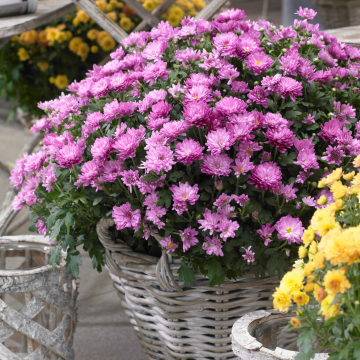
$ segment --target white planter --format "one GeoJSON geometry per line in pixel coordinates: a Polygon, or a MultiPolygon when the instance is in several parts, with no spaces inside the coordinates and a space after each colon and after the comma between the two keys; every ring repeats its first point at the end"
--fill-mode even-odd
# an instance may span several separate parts
{"type": "MultiPolygon", "coordinates": [[[[297,335],[295,332],[282,332],[282,328],[287,325],[292,315],[286,315],[271,311],[260,310],[247,314],[238,320],[234,325],[232,329],[232,346],[234,354],[241,360],[294,360],[299,351],[292,351],[296,349],[297,335]]],[[[328,354],[320,353],[315,355],[314,360],[324,360],[328,358],[328,354]]]]}

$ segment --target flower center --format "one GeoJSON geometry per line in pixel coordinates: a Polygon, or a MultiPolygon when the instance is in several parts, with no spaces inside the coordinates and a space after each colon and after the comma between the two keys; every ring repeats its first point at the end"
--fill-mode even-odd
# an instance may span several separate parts
{"type": "Polygon", "coordinates": [[[198,96],[196,95],[194,95],[195,100],[198,96]]]}
{"type": "Polygon", "coordinates": [[[245,51],[248,51],[249,49],[249,47],[245,47],[245,51]]]}
{"type": "Polygon", "coordinates": [[[262,63],[260,61],[256,61],[255,63],[256,65],[260,65],[262,63]]]}
{"type": "Polygon", "coordinates": [[[227,47],[228,45],[228,43],[225,43],[224,46],[227,47]]]}
{"type": "Polygon", "coordinates": [[[240,173],[242,172],[242,168],[240,166],[238,169],[239,174],[240,173]]]}
{"type": "Polygon", "coordinates": [[[185,194],[184,193],[183,198],[187,198],[187,195],[185,194]]]}
{"type": "Polygon", "coordinates": [[[292,232],[292,228],[290,227],[291,228],[287,228],[286,231],[287,233],[291,233],[292,232]]]}
{"type": "Polygon", "coordinates": [[[170,241],[168,245],[169,248],[173,248],[174,246],[170,241]]]}

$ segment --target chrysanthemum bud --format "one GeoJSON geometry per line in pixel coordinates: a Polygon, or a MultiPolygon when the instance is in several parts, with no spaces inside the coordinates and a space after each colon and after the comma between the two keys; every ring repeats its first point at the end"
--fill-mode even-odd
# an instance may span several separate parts
{"type": "Polygon", "coordinates": [[[197,221],[201,219],[201,214],[197,214],[196,217],[196,219],[197,221]]]}
{"type": "Polygon", "coordinates": [[[323,195],[317,200],[317,204],[320,205],[324,205],[326,204],[328,200],[326,196],[324,195],[323,195]]]}
{"type": "Polygon", "coordinates": [[[255,81],[254,84],[255,86],[259,85],[259,81],[255,81]]]}
{"type": "Polygon", "coordinates": [[[247,187],[247,185],[245,184],[241,187],[245,190],[247,187]]]}
{"type": "Polygon", "coordinates": [[[291,326],[296,327],[302,326],[301,325],[301,321],[297,318],[293,318],[295,317],[291,318],[290,322],[291,326]]]}
{"type": "Polygon", "coordinates": [[[336,88],[332,88],[332,91],[335,92],[338,90],[336,88]]]}
{"type": "Polygon", "coordinates": [[[328,166],[327,168],[326,166],[324,169],[325,172],[328,172],[329,170],[328,166]]]}

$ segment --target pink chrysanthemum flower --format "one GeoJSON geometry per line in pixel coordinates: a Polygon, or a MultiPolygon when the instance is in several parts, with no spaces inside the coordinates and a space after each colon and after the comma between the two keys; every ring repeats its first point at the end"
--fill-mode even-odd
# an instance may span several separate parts
{"type": "Polygon", "coordinates": [[[65,168],[71,169],[73,165],[77,165],[81,163],[83,160],[82,156],[83,154],[83,150],[79,145],[75,144],[68,144],[63,147],[58,153],[56,160],[58,164],[58,166],[65,168]]]}
{"type": "Polygon", "coordinates": [[[219,52],[221,56],[234,56],[236,51],[237,45],[237,44],[239,40],[238,36],[234,33],[230,32],[226,33],[218,34],[213,38],[213,42],[215,47],[219,52]]]}
{"type": "Polygon", "coordinates": [[[220,219],[219,215],[217,213],[213,213],[208,209],[206,207],[205,211],[204,215],[203,213],[204,219],[197,220],[200,225],[199,229],[204,230],[204,231],[209,230],[210,235],[212,235],[215,230],[220,219]]]}
{"type": "Polygon", "coordinates": [[[219,130],[209,132],[208,135],[204,135],[207,139],[206,145],[211,153],[211,155],[216,155],[220,154],[223,150],[229,150],[232,145],[234,144],[235,140],[231,135],[226,129],[217,129],[219,130]]]}
{"type": "Polygon", "coordinates": [[[55,169],[50,165],[47,166],[47,167],[43,169],[42,174],[42,184],[49,193],[53,188],[53,186],[52,184],[57,181],[57,179],[55,173],[55,169]]]}
{"type": "Polygon", "coordinates": [[[49,130],[53,127],[49,118],[40,118],[30,129],[30,131],[35,134],[36,133],[37,133],[40,131],[44,131],[45,133],[49,133],[49,130]]]}
{"type": "Polygon", "coordinates": [[[179,243],[176,243],[171,240],[171,236],[167,236],[162,240],[159,241],[160,245],[166,248],[167,250],[167,254],[171,252],[174,252],[179,245],[179,243]]]}
{"type": "Polygon", "coordinates": [[[249,203],[250,199],[248,195],[244,194],[243,194],[239,196],[235,195],[232,195],[233,198],[236,202],[238,204],[241,206],[244,206],[248,201],[249,203]]]}
{"type": "Polygon", "coordinates": [[[254,75],[259,75],[263,72],[272,67],[273,62],[275,61],[271,60],[273,59],[263,52],[255,52],[257,53],[250,54],[244,62],[249,70],[254,71],[254,75]]]}
{"type": "Polygon", "coordinates": [[[222,194],[221,194],[213,204],[213,205],[221,208],[229,204],[232,199],[232,197],[227,195],[224,193],[222,194]]]}
{"type": "Polygon", "coordinates": [[[249,246],[247,249],[244,247],[241,248],[245,250],[245,254],[241,256],[248,262],[246,263],[249,263],[254,262],[255,260],[255,256],[254,258],[255,253],[254,252],[250,250],[252,246],[249,246]]]}
{"type": "Polygon", "coordinates": [[[27,158],[24,167],[24,169],[26,173],[30,173],[39,172],[45,162],[47,158],[47,155],[45,150],[41,150],[40,152],[30,155],[27,158]]]}
{"type": "Polygon", "coordinates": [[[225,117],[228,117],[232,115],[236,115],[245,112],[247,106],[245,102],[243,100],[236,98],[229,96],[231,97],[225,97],[218,102],[217,102],[215,106],[218,111],[225,117]]]}
{"type": "Polygon", "coordinates": [[[222,218],[217,226],[217,231],[220,232],[220,238],[222,238],[224,242],[225,241],[229,238],[234,238],[235,236],[235,231],[239,229],[239,225],[237,221],[233,221],[229,220],[226,218],[222,218]]]}
{"type": "Polygon", "coordinates": [[[249,171],[253,169],[255,167],[248,157],[242,159],[238,159],[240,158],[235,159],[235,165],[230,166],[233,168],[236,177],[238,178],[241,174],[245,174],[249,171]]]}
{"type": "Polygon", "coordinates": [[[121,179],[124,184],[130,188],[130,193],[132,193],[132,186],[137,184],[137,183],[139,180],[139,174],[138,170],[135,171],[131,170],[126,170],[128,171],[123,171],[121,179]]]}
{"type": "Polygon", "coordinates": [[[141,211],[138,209],[132,211],[130,203],[125,203],[119,207],[115,206],[113,208],[112,216],[114,219],[116,227],[117,230],[121,230],[127,227],[131,228],[132,227],[136,231],[140,229],[141,221],[141,211]]]}
{"type": "Polygon", "coordinates": [[[183,113],[183,115],[186,121],[190,126],[194,126],[199,127],[203,130],[204,126],[209,124],[212,115],[212,111],[205,101],[199,101],[197,102],[191,102],[185,106],[183,113]]]}
{"type": "Polygon", "coordinates": [[[194,246],[199,242],[197,238],[196,239],[196,235],[198,235],[198,231],[195,230],[190,227],[189,227],[183,230],[179,230],[180,236],[183,243],[183,250],[184,252],[188,250],[191,246],[194,246]]]}
{"type": "Polygon", "coordinates": [[[315,10],[307,8],[304,8],[304,9],[300,6],[299,10],[295,13],[304,19],[311,20],[313,20],[317,13],[315,10]]]}
{"type": "Polygon", "coordinates": [[[205,102],[210,102],[212,99],[211,93],[212,91],[209,87],[202,85],[196,85],[188,89],[184,89],[184,93],[185,97],[183,100],[184,105],[186,105],[193,102],[200,102],[198,101],[205,102]]]}
{"type": "Polygon", "coordinates": [[[144,79],[149,85],[150,86],[152,86],[157,80],[159,78],[166,80],[168,75],[172,72],[167,70],[166,71],[167,63],[160,60],[159,61],[153,64],[154,63],[148,63],[144,69],[143,71],[144,79]]]}
{"type": "Polygon", "coordinates": [[[317,157],[314,150],[310,148],[303,149],[305,150],[300,151],[297,157],[297,160],[293,162],[295,165],[299,165],[304,169],[302,170],[307,171],[310,169],[318,169],[319,165],[317,161],[317,157]]]}
{"type": "Polygon", "coordinates": [[[283,99],[284,99],[288,96],[290,96],[291,100],[295,102],[296,100],[296,96],[302,96],[302,84],[292,78],[286,77],[282,77],[279,82],[276,89],[276,92],[280,94],[283,99]]]}
{"type": "Polygon", "coordinates": [[[38,229],[38,233],[44,235],[46,235],[47,231],[47,228],[43,220],[39,219],[36,224],[36,226],[38,229]]]}
{"type": "Polygon", "coordinates": [[[171,142],[177,139],[181,135],[185,136],[186,134],[186,130],[188,129],[188,125],[186,121],[182,120],[178,121],[172,121],[165,123],[160,131],[160,134],[168,138],[170,143],[171,142]]]}
{"type": "Polygon", "coordinates": [[[264,245],[267,246],[272,241],[271,237],[273,232],[275,229],[273,226],[272,228],[270,223],[266,223],[265,225],[262,225],[262,228],[258,230],[257,231],[258,234],[260,234],[261,238],[266,241],[264,241],[264,245]]]}
{"type": "Polygon", "coordinates": [[[329,165],[330,164],[333,164],[340,165],[342,161],[342,157],[346,155],[345,154],[343,150],[343,146],[340,145],[333,147],[329,145],[326,149],[326,151],[327,155],[320,158],[323,160],[327,161],[329,165]]]}
{"type": "Polygon", "coordinates": [[[266,162],[268,163],[259,164],[254,168],[249,176],[250,181],[248,182],[251,184],[255,184],[256,188],[263,190],[268,190],[272,191],[276,189],[280,186],[282,177],[282,173],[280,167],[276,163],[272,162],[266,162]]]}
{"type": "Polygon", "coordinates": [[[217,155],[205,155],[204,159],[200,166],[201,171],[206,174],[213,176],[228,176],[231,172],[231,167],[230,167],[233,161],[232,160],[227,154],[221,154],[217,155]]]}
{"type": "Polygon", "coordinates": [[[123,171],[124,171],[124,167],[122,165],[122,161],[117,160],[115,161],[111,161],[105,162],[101,175],[101,182],[113,182],[120,177],[123,171]]]}
{"type": "Polygon", "coordinates": [[[265,90],[263,87],[259,86],[255,86],[253,90],[252,90],[247,94],[248,98],[247,103],[250,103],[255,102],[256,104],[261,105],[265,108],[267,108],[269,103],[269,100],[267,96],[271,93],[269,90],[265,90]]]}
{"type": "Polygon", "coordinates": [[[144,50],[143,50],[141,54],[145,59],[159,61],[162,57],[162,56],[168,45],[167,41],[159,40],[158,41],[154,41],[150,43],[148,43],[144,50]]]}
{"type": "Polygon", "coordinates": [[[182,142],[178,142],[176,145],[175,154],[176,157],[178,162],[182,162],[188,166],[192,164],[195,160],[201,160],[203,157],[203,152],[205,148],[201,146],[198,142],[190,138],[190,139],[185,138],[182,142]]]}
{"type": "Polygon", "coordinates": [[[187,181],[185,184],[179,182],[179,186],[173,185],[169,188],[173,195],[174,206],[173,209],[176,210],[178,215],[180,215],[185,211],[187,210],[186,203],[188,202],[193,206],[200,196],[200,195],[196,194],[198,193],[198,186],[196,183],[192,188],[187,181]]]}
{"type": "Polygon", "coordinates": [[[151,206],[146,210],[145,217],[146,220],[150,221],[156,226],[160,229],[162,229],[165,224],[164,222],[160,220],[167,212],[167,210],[165,207],[161,206],[151,206]]]}
{"type": "Polygon", "coordinates": [[[280,129],[268,128],[267,132],[264,134],[268,140],[264,143],[269,143],[273,146],[277,146],[278,149],[280,153],[284,153],[288,148],[292,147],[293,143],[293,140],[295,136],[293,132],[289,129],[284,127],[280,129]]]}
{"type": "Polygon", "coordinates": [[[175,163],[174,159],[174,155],[170,147],[166,146],[158,146],[156,147],[152,147],[147,151],[146,156],[146,161],[144,161],[140,167],[141,168],[146,170],[146,172],[153,171],[158,175],[162,169],[166,172],[170,171],[172,167],[175,163]]]}
{"type": "Polygon", "coordinates": [[[113,143],[114,143],[113,139],[106,137],[100,137],[102,138],[97,138],[94,143],[91,147],[91,155],[92,153],[94,159],[99,161],[103,160],[103,161],[107,159],[109,155],[113,150],[113,143]]]}
{"type": "Polygon", "coordinates": [[[81,169],[81,174],[78,175],[78,179],[75,184],[76,185],[78,186],[82,184],[85,186],[88,186],[92,184],[94,180],[98,177],[100,173],[102,168],[102,164],[96,160],[92,160],[85,163],[84,164],[81,169]]]}
{"type": "Polygon", "coordinates": [[[205,236],[205,241],[202,246],[202,249],[205,250],[207,255],[211,255],[214,254],[217,256],[224,256],[222,249],[222,244],[218,237],[214,236],[215,237],[211,238],[207,236],[206,238],[205,236]]]}
{"type": "Polygon", "coordinates": [[[278,233],[278,237],[283,240],[288,241],[288,244],[295,243],[299,244],[302,242],[301,238],[305,229],[302,225],[301,221],[297,218],[293,218],[292,216],[288,215],[281,218],[274,226],[278,233]]]}
{"type": "Polygon", "coordinates": [[[118,137],[113,144],[113,149],[119,151],[120,153],[121,154],[117,154],[117,158],[122,161],[125,161],[128,157],[132,158],[136,156],[136,148],[138,147],[139,143],[135,137],[128,133],[127,133],[118,137]]]}

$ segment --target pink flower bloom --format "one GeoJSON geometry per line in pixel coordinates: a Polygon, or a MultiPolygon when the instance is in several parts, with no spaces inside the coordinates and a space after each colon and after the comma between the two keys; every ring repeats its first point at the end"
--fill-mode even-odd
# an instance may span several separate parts
{"type": "Polygon", "coordinates": [[[255,260],[254,256],[255,254],[254,252],[250,250],[252,246],[249,246],[247,249],[244,247],[241,248],[245,250],[245,254],[241,256],[248,262],[246,263],[249,263],[254,262],[255,260]]]}
{"type": "Polygon", "coordinates": [[[90,113],[87,114],[87,118],[85,122],[85,126],[89,128],[91,132],[96,130],[100,129],[100,124],[105,121],[105,118],[103,114],[99,111],[98,112],[90,113]]]}
{"type": "Polygon", "coordinates": [[[306,171],[310,169],[318,169],[319,165],[317,161],[317,157],[314,150],[312,148],[308,148],[299,152],[298,156],[296,161],[294,161],[294,164],[299,165],[306,171]]]}
{"type": "Polygon", "coordinates": [[[166,49],[168,45],[167,41],[159,40],[158,41],[154,41],[150,43],[148,43],[144,50],[141,53],[144,58],[150,60],[155,60],[155,62],[161,59],[163,54],[166,49]]]}
{"type": "Polygon", "coordinates": [[[184,183],[186,184],[180,183],[179,182],[179,186],[173,185],[169,188],[173,195],[174,206],[173,209],[176,210],[178,215],[180,215],[185,211],[187,210],[186,203],[188,202],[193,206],[200,196],[200,195],[196,194],[198,193],[198,185],[196,184],[192,187],[190,186],[188,182],[184,183]]]}
{"type": "Polygon", "coordinates": [[[41,150],[40,152],[27,156],[26,161],[24,167],[24,169],[26,173],[30,173],[39,172],[42,166],[45,162],[47,158],[47,155],[45,150],[41,150]]]}
{"type": "Polygon", "coordinates": [[[292,216],[288,215],[282,217],[274,226],[278,233],[278,237],[283,240],[288,241],[288,244],[295,243],[299,244],[302,242],[301,238],[305,229],[302,225],[301,221],[297,218],[293,218],[292,216]]]}
{"type": "Polygon", "coordinates": [[[161,240],[159,241],[160,245],[167,248],[167,254],[171,252],[174,252],[179,245],[179,243],[176,243],[172,242],[171,237],[172,236],[168,236],[161,240]]]}
{"type": "Polygon", "coordinates": [[[132,211],[130,203],[125,203],[119,207],[115,206],[113,208],[112,216],[114,219],[116,227],[117,230],[121,230],[127,227],[131,228],[132,227],[136,231],[140,229],[141,221],[141,211],[138,209],[132,211]]]}
{"type": "Polygon", "coordinates": [[[124,134],[123,134],[117,138],[113,144],[113,149],[119,151],[120,153],[121,154],[117,154],[117,156],[119,160],[124,161],[128,158],[132,158],[136,156],[136,149],[139,145],[140,142],[132,135],[128,133],[124,134]]]}
{"type": "Polygon", "coordinates": [[[283,99],[284,99],[288,96],[290,96],[291,100],[295,102],[296,100],[295,96],[302,96],[302,84],[292,78],[286,77],[282,77],[279,82],[276,89],[276,92],[280,94],[283,99]]]}
{"type": "Polygon", "coordinates": [[[149,207],[156,206],[159,200],[158,195],[157,197],[158,192],[155,192],[150,194],[146,196],[145,195],[145,199],[143,203],[143,204],[149,207]]]}
{"type": "Polygon", "coordinates": [[[232,159],[226,154],[221,154],[217,155],[205,155],[204,159],[200,166],[201,171],[206,174],[213,176],[227,176],[231,173],[231,169],[230,167],[232,163],[232,159]]]}
{"type": "Polygon", "coordinates": [[[320,158],[323,160],[327,161],[329,165],[330,164],[333,164],[340,165],[342,160],[342,157],[346,155],[345,154],[343,150],[343,146],[340,145],[333,147],[329,145],[326,149],[326,151],[327,155],[320,158]]]}
{"type": "Polygon", "coordinates": [[[247,157],[240,160],[239,158],[235,159],[235,165],[230,166],[234,169],[235,176],[238,178],[241,174],[245,174],[249,171],[253,169],[254,169],[255,166],[254,166],[253,162],[250,161],[248,157],[247,157]]]}
{"type": "Polygon", "coordinates": [[[310,114],[309,114],[304,118],[303,118],[302,122],[308,125],[312,125],[310,124],[315,123],[315,119],[313,118],[316,117],[310,114]]]}
{"type": "Polygon", "coordinates": [[[137,184],[137,183],[139,180],[139,175],[138,171],[129,170],[127,171],[123,171],[121,180],[122,180],[123,183],[130,188],[130,193],[132,193],[132,186],[137,184]]]}
{"type": "Polygon", "coordinates": [[[183,250],[184,252],[188,250],[191,246],[194,246],[199,242],[196,236],[199,233],[196,230],[189,227],[183,230],[179,230],[180,235],[183,243],[183,250]]]}
{"type": "Polygon", "coordinates": [[[40,131],[44,131],[45,133],[49,133],[49,130],[53,128],[52,127],[51,120],[48,118],[40,118],[30,129],[30,131],[34,134],[39,132],[40,131]]]}
{"type": "Polygon", "coordinates": [[[227,32],[227,33],[218,34],[213,38],[213,42],[215,47],[219,52],[221,56],[234,56],[237,46],[239,39],[237,35],[231,32],[227,32]]]}
{"type": "Polygon", "coordinates": [[[188,129],[188,125],[185,121],[182,120],[178,121],[172,121],[165,123],[160,131],[160,134],[168,138],[170,143],[171,142],[177,139],[181,135],[185,136],[186,134],[186,130],[188,129]]]}
{"type": "Polygon", "coordinates": [[[167,63],[160,60],[155,63],[148,63],[144,69],[143,71],[144,79],[151,87],[158,78],[165,80],[167,79],[167,76],[172,72],[166,70],[167,64],[167,63]]]}
{"type": "Polygon", "coordinates": [[[264,225],[263,224],[261,229],[257,230],[257,233],[259,233],[262,239],[265,240],[264,245],[267,246],[272,241],[271,237],[273,232],[275,228],[270,226],[272,225],[269,223],[268,223],[264,225]]]}
{"type": "Polygon", "coordinates": [[[288,127],[289,123],[289,121],[283,118],[280,114],[268,112],[265,116],[262,125],[263,127],[267,127],[272,128],[278,130],[281,128],[286,127],[288,127]]]}
{"type": "Polygon", "coordinates": [[[100,137],[102,138],[97,138],[94,143],[91,147],[91,153],[93,156],[94,160],[104,161],[108,158],[113,149],[112,147],[114,142],[113,139],[106,137],[100,137]]]}
{"type": "Polygon", "coordinates": [[[82,156],[83,154],[83,150],[79,145],[75,144],[68,144],[63,147],[58,153],[56,160],[58,164],[58,166],[65,168],[71,169],[73,165],[77,165],[81,163],[83,160],[82,156]]]}
{"type": "Polygon", "coordinates": [[[197,102],[201,101],[206,103],[211,101],[212,99],[211,93],[212,91],[208,86],[200,85],[196,85],[188,89],[184,89],[184,93],[185,97],[183,100],[184,105],[186,105],[193,102],[197,102]]]}
{"type": "Polygon", "coordinates": [[[102,95],[103,96],[106,96],[108,92],[110,89],[110,82],[109,78],[101,78],[101,79],[94,83],[93,84],[91,88],[91,92],[95,99],[100,99],[102,95]]]}
{"type": "Polygon", "coordinates": [[[304,9],[300,6],[299,10],[295,13],[304,19],[311,20],[313,20],[317,13],[317,12],[312,9],[306,8],[304,8],[304,9]]]}
{"type": "Polygon", "coordinates": [[[214,213],[213,213],[208,209],[206,207],[205,212],[203,215],[204,217],[203,221],[202,219],[198,220],[198,222],[201,226],[198,228],[205,231],[208,229],[211,236],[215,230],[220,219],[218,214],[214,213]]]}
{"type": "Polygon", "coordinates": [[[313,172],[304,171],[300,171],[296,179],[296,182],[299,183],[304,183],[308,178],[314,174],[313,172]]]}
{"type": "Polygon", "coordinates": [[[166,213],[167,211],[165,207],[161,206],[162,207],[156,206],[152,206],[146,210],[145,217],[146,220],[150,221],[156,226],[160,229],[166,224],[160,220],[166,213]]]}
{"type": "Polygon", "coordinates": [[[231,135],[232,134],[228,133],[226,129],[217,129],[219,130],[209,132],[209,134],[204,136],[207,138],[206,146],[207,144],[208,148],[208,149],[211,153],[211,155],[216,155],[220,154],[223,150],[229,150],[231,145],[233,145],[235,141],[231,135]]]}
{"type": "Polygon", "coordinates": [[[254,75],[259,75],[263,72],[272,67],[273,61],[268,55],[263,52],[258,52],[250,54],[244,62],[249,70],[254,71],[254,75]]]}
{"type": "Polygon", "coordinates": [[[192,164],[195,160],[199,160],[203,159],[203,152],[205,148],[201,146],[198,142],[190,138],[190,139],[185,138],[183,141],[176,144],[175,155],[177,158],[177,162],[182,162],[187,165],[187,166],[192,164]]]}
{"type": "Polygon", "coordinates": [[[298,190],[297,188],[293,189],[294,182],[289,185],[283,186],[282,191],[283,196],[285,197],[286,201],[287,202],[293,199],[296,199],[296,195],[295,194],[298,190]]]}
{"type": "Polygon", "coordinates": [[[221,194],[213,204],[215,206],[219,207],[223,207],[229,204],[232,198],[232,197],[227,195],[224,193],[222,194],[221,194]]]}
{"type": "Polygon", "coordinates": [[[233,195],[232,196],[233,198],[236,202],[237,203],[241,206],[244,206],[248,201],[249,203],[250,199],[248,195],[244,194],[243,194],[239,196],[233,195]]]}
{"type": "Polygon", "coordinates": [[[251,184],[255,184],[256,188],[263,190],[268,190],[272,191],[276,189],[280,186],[282,177],[282,173],[280,168],[273,162],[266,162],[268,163],[259,164],[254,168],[249,176],[250,181],[248,182],[251,184]]]}
{"type": "Polygon", "coordinates": [[[47,231],[47,228],[43,220],[39,219],[36,224],[36,226],[38,229],[38,233],[44,235],[46,235],[47,231]]]}
{"type": "Polygon", "coordinates": [[[225,241],[229,238],[234,238],[235,236],[235,231],[239,229],[239,225],[237,221],[232,221],[225,218],[222,218],[217,226],[217,231],[220,232],[220,238],[222,238],[224,242],[225,241]]]}
{"type": "Polygon", "coordinates": [[[248,98],[247,103],[251,103],[254,102],[259,105],[261,105],[265,108],[269,107],[268,106],[269,100],[267,97],[271,92],[267,90],[260,86],[254,86],[256,87],[247,94],[248,98]]]}
{"type": "Polygon", "coordinates": [[[102,168],[102,164],[95,160],[85,162],[81,169],[81,174],[78,175],[78,179],[75,184],[75,185],[80,186],[78,185],[82,184],[86,186],[92,185],[94,180],[98,177],[100,173],[102,168]]]}
{"type": "Polygon", "coordinates": [[[204,126],[209,124],[212,113],[211,108],[203,101],[199,101],[197,102],[191,102],[186,105],[183,112],[184,117],[186,121],[190,126],[194,126],[199,127],[203,130],[204,126]]]}
{"type": "Polygon", "coordinates": [[[57,179],[55,175],[55,169],[50,165],[49,165],[43,170],[42,175],[42,184],[49,193],[53,188],[52,183],[57,181],[57,179]]]}
{"type": "Polygon", "coordinates": [[[224,256],[222,249],[222,245],[220,240],[215,236],[212,238],[208,237],[205,237],[205,241],[202,246],[202,250],[206,250],[206,254],[209,255],[215,254],[217,256],[224,256]]]}
{"type": "Polygon", "coordinates": [[[295,136],[293,132],[287,128],[283,127],[285,128],[278,129],[268,128],[267,132],[264,134],[267,138],[269,140],[264,143],[269,143],[273,146],[277,146],[280,153],[284,153],[288,148],[292,147],[293,143],[293,140],[295,136]]]}
{"type": "Polygon", "coordinates": [[[146,169],[146,172],[153,171],[158,175],[162,169],[166,172],[170,171],[172,167],[175,163],[174,159],[174,155],[170,148],[166,146],[159,146],[157,147],[152,147],[147,151],[146,156],[146,160],[141,164],[140,168],[146,169]]]}
{"type": "Polygon", "coordinates": [[[124,168],[122,165],[122,161],[116,160],[118,161],[111,161],[105,162],[104,166],[102,169],[101,178],[101,182],[115,182],[116,179],[118,179],[124,170],[124,168]]]}
{"type": "Polygon", "coordinates": [[[229,96],[231,97],[225,97],[215,104],[216,109],[225,117],[228,117],[232,115],[236,115],[245,112],[247,106],[245,102],[243,100],[233,97],[229,96]]]}
{"type": "Polygon", "coordinates": [[[248,83],[247,83],[243,81],[232,81],[232,84],[231,91],[235,93],[246,93],[250,91],[251,90],[247,89],[248,83]]]}
{"type": "Polygon", "coordinates": [[[302,202],[305,204],[312,207],[315,207],[317,203],[316,202],[314,198],[310,196],[304,198],[303,197],[302,202]]]}

